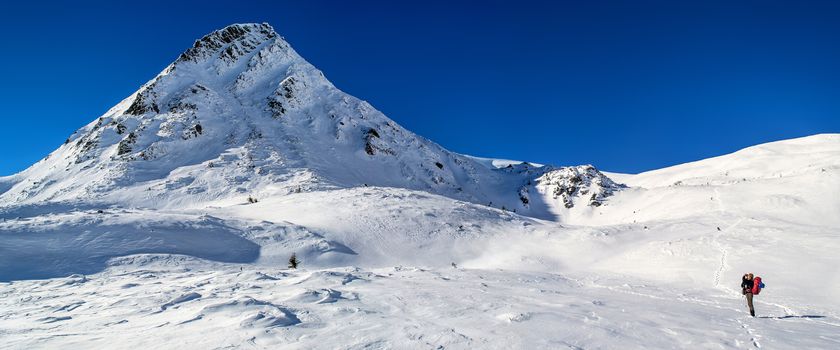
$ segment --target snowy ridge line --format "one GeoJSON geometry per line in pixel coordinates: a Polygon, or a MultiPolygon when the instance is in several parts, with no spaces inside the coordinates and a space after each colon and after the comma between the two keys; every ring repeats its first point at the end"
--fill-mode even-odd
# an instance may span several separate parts
{"type": "Polygon", "coordinates": [[[585,212],[608,202],[608,198],[624,188],[590,165],[562,167],[472,157],[454,153],[399,126],[368,103],[340,91],[302,57],[267,24],[234,24],[202,37],[156,77],[98,119],[75,132],[67,142],[44,159],[14,177],[17,183],[0,184],[0,207],[72,201],[97,201],[119,206],[160,209],[189,207],[198,208],[218,201],[243,201],[250,197],[280,196],[294,193],[366,186],[395,187],[432,193],[542,219],[560,220],[574,212],[585,212]]]}

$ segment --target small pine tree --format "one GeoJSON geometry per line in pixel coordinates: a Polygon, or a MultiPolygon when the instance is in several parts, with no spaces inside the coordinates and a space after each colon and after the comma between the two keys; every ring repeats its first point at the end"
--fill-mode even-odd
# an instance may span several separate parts
{"type": "Polygon", "coordinates": [[[288,267],[291,269],[296,269],[297,267],[300,262],[297,258],[295,253],[293,252],[290,258],[289,257],[289,262],[288,267]]]}

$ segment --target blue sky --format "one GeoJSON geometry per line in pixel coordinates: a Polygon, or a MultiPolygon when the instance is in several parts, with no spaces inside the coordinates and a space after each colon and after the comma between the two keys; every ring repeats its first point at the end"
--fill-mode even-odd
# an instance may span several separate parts
{"type": "Polygon", "coordinates": [[[202,35],[234,22],[268,22],[340,89],[366,100],[405,127],[454,151],[480,156],[506,158],[561,165],[589,163],[608,171],[639,172],[727,153],[758,143],[828,132],[840,132],[840,1],[492,1],[455,3],[451,1],[206,1],[193,5],[176,2],[27,2],[2,5],[0,25],[4,37],[0,66],[0,119],[0,176],[20,171],[58,147],[71,132],[96,118],[154,76],[202,35]]]}

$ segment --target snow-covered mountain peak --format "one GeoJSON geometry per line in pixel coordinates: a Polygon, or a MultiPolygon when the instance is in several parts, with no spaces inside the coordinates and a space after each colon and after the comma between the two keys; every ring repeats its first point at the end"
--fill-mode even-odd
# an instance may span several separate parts
{"type": "Polygon", "coordinates": [[[219,58],[228,62],[233,62],[246,55],[254,50],[264,43],[279,36],[268,23],[259,24],[253,23],[246,24],[234,24],[213,32],[196,41],[193,46],[179,56],[178,62],[196,62],[210,58],[219,58]]]}
{"type": "MultiPolygon", "coordinates": [[[[7,204],[53,201],[99,200],[122,205],[160,207],[191,205],[202,206],[211,201],[242,200],[250,196],[265,197],[315,190],[364,186],[396,187],[429,192],[537,217],[554,218],[554,210],[527,193],[538,175],[546,177],[535,182],[555,185],[564,174],[548,175],[555,167],[536,167],[525,162],[509,168],[487,167],[483,160],[454,153],[405,129],[367,103],[339,90],[301,56],[267,24],[235,24],[205,35],[151,81],[96,120],[74,133],[62,146],[45,159],[0,185],[0,203],[7,204]]],[[[579,191],[564,187],[563,201],[572,201],[579,196],[592,196],[589,186],[579,191]]],[[[612,192],[606,190],[603,198],[586,200],[596,204],[612,192]]]]}

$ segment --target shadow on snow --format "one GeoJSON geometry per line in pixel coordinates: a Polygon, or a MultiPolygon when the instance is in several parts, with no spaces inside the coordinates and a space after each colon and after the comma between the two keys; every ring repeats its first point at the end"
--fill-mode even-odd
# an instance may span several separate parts
{"type": "Polygon", "coordinates": [[[62,224],[45,228],[33,225],[0,232],[0,282],[19,280],[64,277],[73,274],[92,274],[102,271],[110,258],[136,254],[181,254],[209,260],[234,263],[248,263],[256,261],[260,255],[260,245],[240,236],[238,231],[217,222],[207,221],[188,222],[137,222],[70,224],[62,224]]]}
{"type": "Polygon", "coordinates": [[[757,318],[768,319],[789,319],[793,318],[798,319],[813,319],[824,318],[827,316],[815,315],[788,315],[784,316],[761,316],[757,318]]]}

